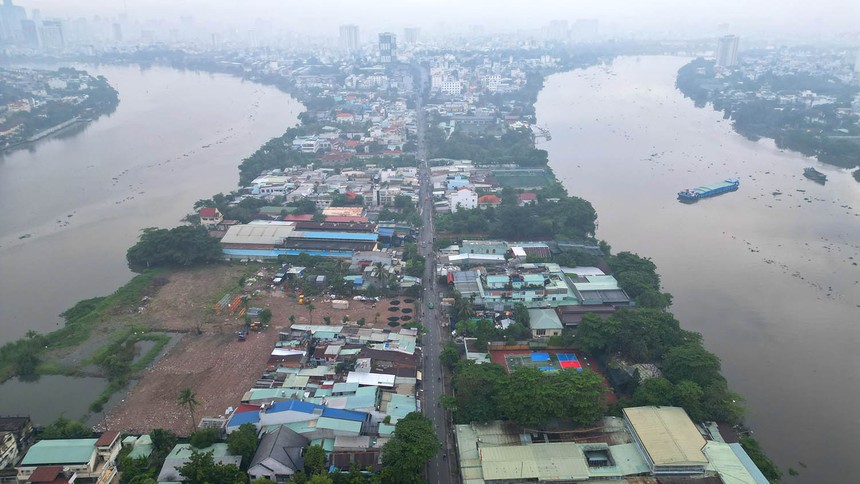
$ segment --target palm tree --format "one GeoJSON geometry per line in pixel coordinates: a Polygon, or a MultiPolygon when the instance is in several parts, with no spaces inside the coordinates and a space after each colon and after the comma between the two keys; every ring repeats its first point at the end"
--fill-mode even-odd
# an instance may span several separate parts
{"type": "Polygon", "coordinates": [[[296,315],[290,315],[290,317],[288,319],[291,324],[291,325],[295,324],[296,319],[295,316],[296,315]]]}
{"type": "Polygon", "coordinates": [[[196,395],[190,388],[186,387],[180,391],[177,402],[177,406],[188,406],[191,418],[191,429],[193,433],[195,424],[194,409],[201,403],[196,399],[196,395]]]}
{"type": "Polygon", "coordinates": [[[312,303],[308,303],[310,304],[307,304],[306,308],[309,314],[309,324],[312,324],[312,314],[315,309],[316,309],[314,305],[312,303]]]}

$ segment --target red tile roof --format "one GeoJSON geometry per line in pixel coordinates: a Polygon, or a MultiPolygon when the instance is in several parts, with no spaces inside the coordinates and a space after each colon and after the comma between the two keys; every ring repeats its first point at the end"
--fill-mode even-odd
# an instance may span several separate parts
{"type": "Polygon", "coordinates": [[[501,203],[501,199],[498,197],[494,195],[488,194],[489,195],[484,195],[478,198],[478,203],[485,204],[497,204],[501,203]]]}
{"type": "Polygon", "coordinates": [[[521,193],[523,194],[518,194],[517,197],[519,201],[532,201],[537,199],[536,194],[534,193],[521,193]]]}
{"type": "Polygon", "coordinates": [[[216,215],[216,208],[208,207],[204,207],[200,208],[199,213],[200,217],[207,218],[214,218],[216,215]]]}
{"type": "Polygon", "coordinates": [[[110,446],[116,439],[119,435],[119,432],[113,431],[109,431],[111,432],[106,432],[102,434],[96,442],[96,447],[103,447],[110,446]]]}

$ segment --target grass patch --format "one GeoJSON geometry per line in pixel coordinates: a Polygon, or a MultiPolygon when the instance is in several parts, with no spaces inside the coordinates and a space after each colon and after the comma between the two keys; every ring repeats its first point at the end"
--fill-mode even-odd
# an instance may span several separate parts
{"type": "Polygon", "coordinates": [[[73,347],[87,340],[95,327],[100,323],[125,312],[130,313],[131,308],[136,308],[145,294],[152,288],[162,270],[152,270],[138,275],[111,295],[83,300],[61,314],[66,320],[64,327],[46,334],[40,334],[30,330],[24,338],[7,343],[0,348],[0,383],[17,374],[24,377],[39,375],[41,370],[49,374],[66,374],[66,370],[60,371],[55,364],[41,361],[41,357],[46,350],[65,347],[73,347]]]}

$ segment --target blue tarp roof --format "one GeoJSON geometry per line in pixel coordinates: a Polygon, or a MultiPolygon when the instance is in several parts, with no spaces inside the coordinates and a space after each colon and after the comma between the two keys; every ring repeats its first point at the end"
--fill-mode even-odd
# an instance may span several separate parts
{"type": "Polygon", "coordinates": [[[245,412],[234,414],[228,423],[228,427],[238,426],[243,424],[250,423],[254,424],[259,422],[260,419],[258,411],[248,411],[250,412],[245,412]]]}
{"type": "Polygon", "coordinates": [[[395,231],[394,229],[384,229],[380,228],[379,230],[378,228],[378,233],[381,237],[382,236],[390,237],[394,235],[395,231]]]}
{"type": "Polygon", "coordinates": [[[286,400],[288,401],[276,402],[267,412],[296,411],[306,413],[313,413],[315,409],[319,408],[321,409],[326,407],[296,400],[286,400]]]}
{"type": "Polygon", "coordinates": [[[323,416],[326,417],[344,420],[347,420],[363,422],[366,418],[367,414],[366,413],[330,408],[326,408],[323,412],[323,416]]]}

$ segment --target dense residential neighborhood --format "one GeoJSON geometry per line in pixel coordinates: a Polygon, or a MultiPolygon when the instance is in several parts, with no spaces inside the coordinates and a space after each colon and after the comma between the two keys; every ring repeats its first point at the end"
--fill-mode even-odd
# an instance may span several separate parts
{"type": "MultiPolygon", "coordinates": [[[[297,124],[241,161],[237,189],[197,201],[177,228],[145,228],[126,258],[137,278],[111,296],[84,301],[64,313],[66,333],[29,336],[0,350],[0,377],[35,377],[50,371],[101,376],[110,384],[90,405],[91,427],[70,415],[36,429],[28,416],[0,416],[0,483],[315,483],[490,482],[769,483],[782,476],[744,425],[741,397],[729,388],[717,357],[704,348],[702,335],[683,329],[671,312],[672,296],[664,290],[654,262],[629,251],[616,252],[596,235],[598,215],[592,204],[561,186],[539,144],[553,135],[535,117],[534,102],[546,75],[607,59],[532,44],[444,51],[399,45],[395,33],[383,32],[372,47],[356,45],[351,25],[341,26],[343,49],[314,56],[250,50],[219,52],[117,48],[98,57],[107,62],[156,62],[233,75],[282,88],[305,104],[297,124]],[[57,340],[93,345],[90,353],[54,359],[57,340]],[[96,334],[117,321],[123,328],[96,334]]],[[[814,132],[818,143],[856,143],[858,94],[853,86],[814,91],[775,87],[775,77],[806,76],[853,80],[836,56],[793,64],[776,52],[753,52],[738,64],[697,60],[682,69],[677,84],[699,103],[711,102],[749,136],[770,136],[768,127],[744,125],[744,110],[761,104],[782,116],[792,113],[797,131],[814,132]]],[[[99,115],[89,92],[108,81],[71,69],[3,72],[2,145],[34,140],[39,130],[99,115]],[[55,105],[87,107],[60,122],[31,124],[55,105]]]]}

